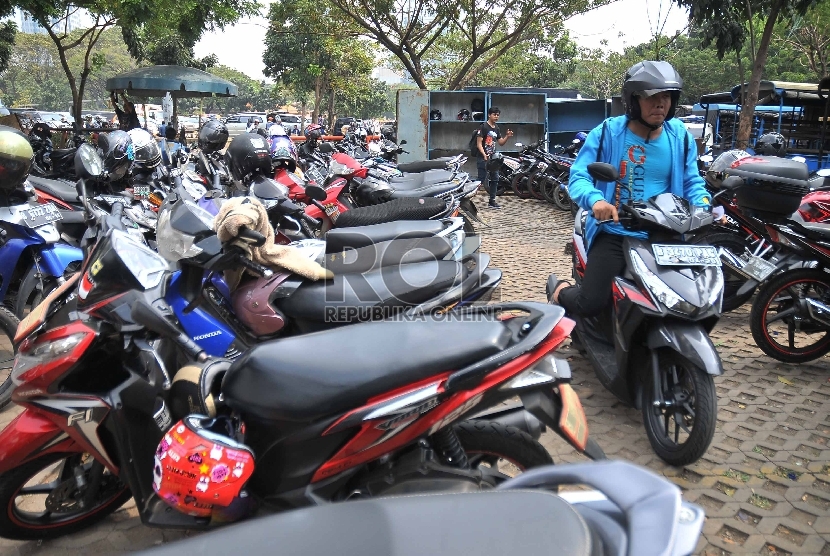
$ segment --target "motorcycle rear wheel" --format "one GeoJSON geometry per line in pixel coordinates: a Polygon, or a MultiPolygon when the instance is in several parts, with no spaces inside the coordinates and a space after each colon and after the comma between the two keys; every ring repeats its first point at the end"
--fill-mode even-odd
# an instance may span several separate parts
{"type": "Polygon", "coordinates": [[[830,274],[820,269],[803,268],[784,272],[771,278],[761,287],[753,303],[750,318],[750,328],[756,344],[767,355],[782,362],[797,363],[812,361],[830,352],[830,327],[814,320],[810,315],[806,305],[806,298],[818,298],[825,303],[830,302],[830,274]],[[787,346],[778,342],[777,338],[786,338],[787,346]]]}
{"type": "Polygon", "coordinates": [[[515,174],[511,184],[511,187],[514,193],[518,198],[527,199],[532,196],[528,188],[528,176],[524,173],[520,172],[515,174]]]}
{"type": "Polygon", "coordinates": [[[695,462],[707,451],[715,432],[717,409],[717,399],[713,378],[702,369],[689,363],[674,352],[666,350],[659,353],[662,399],[673,404],[667,408],[654,405],[658,401],[650,372],[643,385],[642,412],[646,433],[655,453],[669,465],[682,466],[695,462]]]}
{"type": "Polygon", "coordinates": [[[547,450],[529,434],[517,428],[489,421],[476,420],[460,422],[454,429],[470,463],[473,468],[484,465],[505,474],[517,474],[531,468],[551,464],[553,460],[547,450]]]}
{"type": "Polygon", "coordinates": [[[541,183],[545,178],[546,174],[544,172],[537,170],[529,175],[528,180],[528,189],[533,197],[539,200],[545,200],[544,196],[541,189],[541,183]]]}
{"type": "Polygon", "coordinates": [[[16,349],[13,342],[19,322],[12,312],[4,307],[0,307],[0,411],[10,403],[13,386],[11,375],[16,349]]]}
{"type": "Polygon", "coordinates": [[[105,470],[92,507],[88,509],[79,508],[75,496],[80,494],[75,486],[74,466],[83,465],[89,485],[89,469],[92,464],[91,458],[84,460],[85,454],[75,453],[51,453],[24,464],[0,476],[0,523],[0,537],[19,540],[50,539],[77,532],[98,522],[116,510],[131,498],[130,489],[105,470]],[[30,485],[32,480],[50,480],[45,484],[30,485]],[[45,511],[32,511],[42,505],[45,511]]]}

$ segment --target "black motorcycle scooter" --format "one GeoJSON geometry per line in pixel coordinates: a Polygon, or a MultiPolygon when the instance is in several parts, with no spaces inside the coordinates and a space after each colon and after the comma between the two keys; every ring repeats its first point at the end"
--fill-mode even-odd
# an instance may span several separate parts
{"type": "MultiPolygon", "coordinates": [[[[723,372],[720,358],[708,335],[720,318],[723,292],[723,278],[717,248],[706,245],[686,245],[688,235],[711,224],[714,220],[709,209],[693,206],[686,200],[665,192],[644,202],[630,202],[621,206],[620,221],[626,228],[651,232],[648,240],[627,237],[623,244],[627,264],[624,274],[616,278],[613,285],[613,303],[598,317],[576,319],[576,333],[601,383],[624,403],[642,410],[646,433],[655,452],[667,463],[678,466],[692,463],[706,452],[715,432],[717,401],[713,378],[723,372]]],[[[587,214],[580,210],[576,215],[573,239],[573,276],[577,284],[581,282],[587,259],[583,235],[587,214]]],[[[590,175],[598,181],[619,182],[619,173],[612,165],[592,162],[588,167],[590,175]]],[[[558,279],[552,274],[548,279],[546,293],[551,298],[558,279]]]]}

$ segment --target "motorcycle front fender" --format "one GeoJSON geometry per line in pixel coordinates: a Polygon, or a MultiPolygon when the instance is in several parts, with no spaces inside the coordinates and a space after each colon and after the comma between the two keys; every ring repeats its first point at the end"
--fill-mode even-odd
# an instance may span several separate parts
{"type": "Polygon", "coordinates": [[[652,350],[663,348],[671,349],[688,362],[704,370],[710,375],[719,376],[723,374],[723,366],[717,350],[701,324],[688,322],[674,321],[657,321],[649,329],[647,339],[647,345],[652,350]]]}
{"type": "Polygon", "coordinates": [[[469,217],[478,222],[483,222],[478,216],[478,212],[477,208],[471,198],[463,198],[460,203],[459,208],[465,212],[469,217]]]}
{"type": "Polygon", "coordinates": [[[72,452],[81,450],[71,438],[55,423],[32,409],[26,409],[19,415],[0,432],[0,474],[5,473],[35,458],[50,452],[72,452]]]}
{"type": "Polygon", "coordinates": [[[60,243],[56,243],[40,251],[41,260],[39,264],[41,271],[51,276],[62,277],[68,265],[73,262],[79,262],[83,260],[83,251],[76,247],[60,243]]]}

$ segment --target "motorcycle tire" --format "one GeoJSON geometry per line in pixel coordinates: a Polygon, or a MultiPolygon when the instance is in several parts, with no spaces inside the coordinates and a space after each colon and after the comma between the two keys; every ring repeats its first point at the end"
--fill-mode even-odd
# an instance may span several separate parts
{"type": "Polygon", "coordinates": [[[567,211],[571,210],[571,200],[567,188],[567,181],[563,182],[563,178],[567,179],[568,176],[563,173],[555,177],[550,177],[547,179],[555,181],[555,187],[550,191],[545,193],[546,200],[552,203],[557,208],[563,211],[567,211]],[[549,194],[551,198],[547,198],[549,194]]]}
{"type": "MultiPolygon", "coordinates": [[[[647,378],[643,384],[642,412],[646,434],[655,453],[668,464],[676,466],[688,465],[698,460],[707,450],[715,433],[717,410],[717,400],[714,382],[712,376],[679,356],[675,351],[662,350],[658,353],[661,379],[665,380],[663,391],[664,400],[670,395],[689,394],[687,386],[691,385],[692,389],[691,405],[692,412],[683,416],[683,426],[675,422],[673,440],[671,436],[670,418],[676,419],[675,413],[666,408],[661,408],[654,405],[657,399],[650,373],[646,373],[647,378]],[[690,423],[692,426],[683,442],[679,443],[679,433],[682,426],[688,427],[690,423]],[[680,376],[687,380],[681,382],[680,376]],[[688,416],[692,422],[687,421],[688,416]]],[[[672,407],[684,407],[680,404],[672,407]]]]}
{"type": "Polygon", "coordinates": [[[0,338],[0,411],[10,403],[12,391],[14,386],[11,378],[11,374],[16,347],[12,344],[18,327],[19,322],[12,312],[5,308],[0,308],[0,331],[7,339],[0,338]]]}
{"type": "Polygon", "coordinates": [[[461,422],[453,427],[472,467],[484,464],[496,468],[500,459],[515,467],[520,471],[553,463],[552,457],[542,445],[527,433],[517,428],[489,421],[477,420],[461,422]]]}
{"type": "Polygon", "coordinates": [[[753,303],[750,315],[750,327],[755,344],[766,354],[779,361],[790,363],[801,363],[814,360],[830,352],[830,327],[820,323],[816,324],[803,307],[804,303],[790,303],[785,295],[781,297],[781,293],[788,291],[790,300],[797,287],[813,288],[818,287],[823,293],[822,297],[830,296],[830,275],[821,269],[801,268],[784,272],[769,279],[759,290],[753,303]],[[777,331],[769,331],[769,325],[783,320],[781,314],[789,310],[794,319],[787,323],[787,345],[780,344],[775,339],[778,335],[777,331]],[[800,347],[795,347],[795,336],[796,332],[809,334],[808,330],[819,332],[825,332],[823,336],[813,343],[800,347]],[[772,305],[777,302],[780,306],[776,313],[777,321],[770,322],[768,317],[772,305]],[[795,331],[795,317],[800,317],[800,330],[795,331]]]}
{"type": "MultiPolygon", "coordinates": [[[[723,265],[722,267],[724,282],[724,289],[722,305],[722,312],[728,312],[738,308],[748,301],[754,293],[754,289],[739,296],[737,291],[748,281],[745,277],[723,265]]],[[[694,244],[706,244],[718,247],[722,247],[735,255],[743,255],[748,244],[745,238],[739,234],[727,232],[717,232],[704,235],[694,240],[694,244]]]]}
{"type": "MultiPolygon", "coordinates": [[[[100,482],[107,496],[102,500],[97,500],[90,510],[72,513],[61,518],[52,519],[53,513],[63,513],[46,511],[38,515],[24,515],[29,513],[18,508],[15,502],[25,488],[37,488],[26,487],[27,483],[47,469],[51,469],[56,464],[84,455],[77,453],[50,453],[21,465],[0,476],[0,521],[0,537],[18,540],[32,540],[51,539],[80,531],[102,520],[129,500],[131,496],[130,490],[112,475],[105,475],[111,479],[100,482]]],[[[55,482],[67,483],[75,480],[71,466],[63,465],[55,482]]],[[[37,493],[53,495],[63,485],[55,485],[54,489],[37,493]]]]}
{"type": "Polygon", "coordinates": [[[523,199],[529,199],[532,195],[528,189],[528,176],[524,173],[520,172],[516,173],[511,183],[511,188],[517,197],[523,199]]]}
{"type": "Polygon", "coordinates": [[[541,190],[541,186],[540,182],[546,175],[542,172],[537,170],[537,171],[531,173],[528,178],[528,188],[533,198],[536,198],[538,200],[545,200],[541,190]]]}

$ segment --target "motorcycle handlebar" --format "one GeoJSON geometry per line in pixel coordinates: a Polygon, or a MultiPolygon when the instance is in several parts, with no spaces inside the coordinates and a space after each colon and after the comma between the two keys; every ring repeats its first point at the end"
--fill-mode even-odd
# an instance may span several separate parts
{"type": "Polygon", "coordinates": [[[242,266],[256,274],[262,277],[269,277],[273,275],[272,271],[266,267],[248,259],[244,254],[240,254],[237,259],[242,266]]]}

